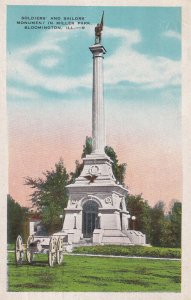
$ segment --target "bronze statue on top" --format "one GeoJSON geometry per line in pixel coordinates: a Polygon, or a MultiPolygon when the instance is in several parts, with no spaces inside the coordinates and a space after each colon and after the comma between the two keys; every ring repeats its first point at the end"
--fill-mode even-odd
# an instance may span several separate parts
{"type": "Polygon", "coordinates": [[[95,26],[95,44],[100,44],[101,42],[101,33],[103,30],[103,25],[104,11],[103,12],[100,24],[97,24],[96,28],[95,26]]]}

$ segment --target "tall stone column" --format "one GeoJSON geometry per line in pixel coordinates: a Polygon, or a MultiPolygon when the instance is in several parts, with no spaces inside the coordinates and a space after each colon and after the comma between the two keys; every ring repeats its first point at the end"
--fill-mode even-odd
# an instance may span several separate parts
{"type": "Polygon", "coordinates": [[[104,154],[105,140],[105,127],[104,108],[103,85],[103,56],[106,52],[105,48],[101,45],[99,44],[95,44],[89,48],[93,55],[93,81],[92,104],[92,127],[93,149],[93,153],[98,154],[104,154]]]}

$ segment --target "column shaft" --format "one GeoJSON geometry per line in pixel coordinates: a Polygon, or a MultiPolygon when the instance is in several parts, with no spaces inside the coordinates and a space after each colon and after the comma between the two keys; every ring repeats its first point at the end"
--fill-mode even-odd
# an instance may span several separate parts
{"type": "Polygon", "coordinates": [[[105,143],[105,130],[104,109],[103,84],[103,55],[106,51],[103,46],[97,44],[91,47],[90,48],[90,49],[93,54],[93,83],[92,104],[92,127],[93,149],[93,153],[103,154],[104,153],[105,143]]]}

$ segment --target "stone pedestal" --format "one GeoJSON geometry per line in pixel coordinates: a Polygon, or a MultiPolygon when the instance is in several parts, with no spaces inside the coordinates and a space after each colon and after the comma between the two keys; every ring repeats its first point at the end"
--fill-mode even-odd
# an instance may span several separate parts
{"type": "Polygon", "coordinates": [[[127,235],[122,232],[123,229],[128,230],[128,221],[127,216],[128,212],[124,210],[124,199],[127,194],[127,189],[116,183],[116,181],[112,171],[112,163],[109,157],[104,154],[94,154],[88,155],[84,159],[84,167],[80,175],[76,180],[75,183],[67,186],[69,193],[69,199],[67,208],[65,210],[65,218],[63,226],[63,232],[69,232],[71,237],[71,228],[73,235],[73,243],[79,243],[84,237],[85,231],[83,221],[83,209],[87,202],[96,203],[97,209],[95,219],[99,217],[99,221],[92,232],[92,241],[96,244],[131,244],[131,242],[127,235]]]}

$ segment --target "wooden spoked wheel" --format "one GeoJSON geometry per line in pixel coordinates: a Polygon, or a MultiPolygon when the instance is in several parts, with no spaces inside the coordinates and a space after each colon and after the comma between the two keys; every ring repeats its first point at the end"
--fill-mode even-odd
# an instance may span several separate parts
{"type": "Polygon", "coordinates": [[[27,240],[27,244],[26,255],[27,261],[30,265],[32,263],[33,259],[33,253],[30,248],[30,242],[31,244],[34,240],[34,236],[30,235],[27,240]]]}
{"type": "Polygon", "coordinates": [[[24,256],[24,251],[23,242],[21,236],[19,235],[16,240],[15,247],[15,259],[16,265],[22,264],[24,256]]]}
{"type": "Polygon", "coordinates": [[[62,264],[62,263],[64,259],[64,245],[63,238],[59,237],[57,243],[57,253],[56,258],[57,256],[57,262],[59,265],[62,264]]]}
{"type": "Polygon", "coordinates": [[[52,267],[55,265],[57,258],[57,239],[55,237],[51,237],[49,245],[49,266],[52,267]]]}

